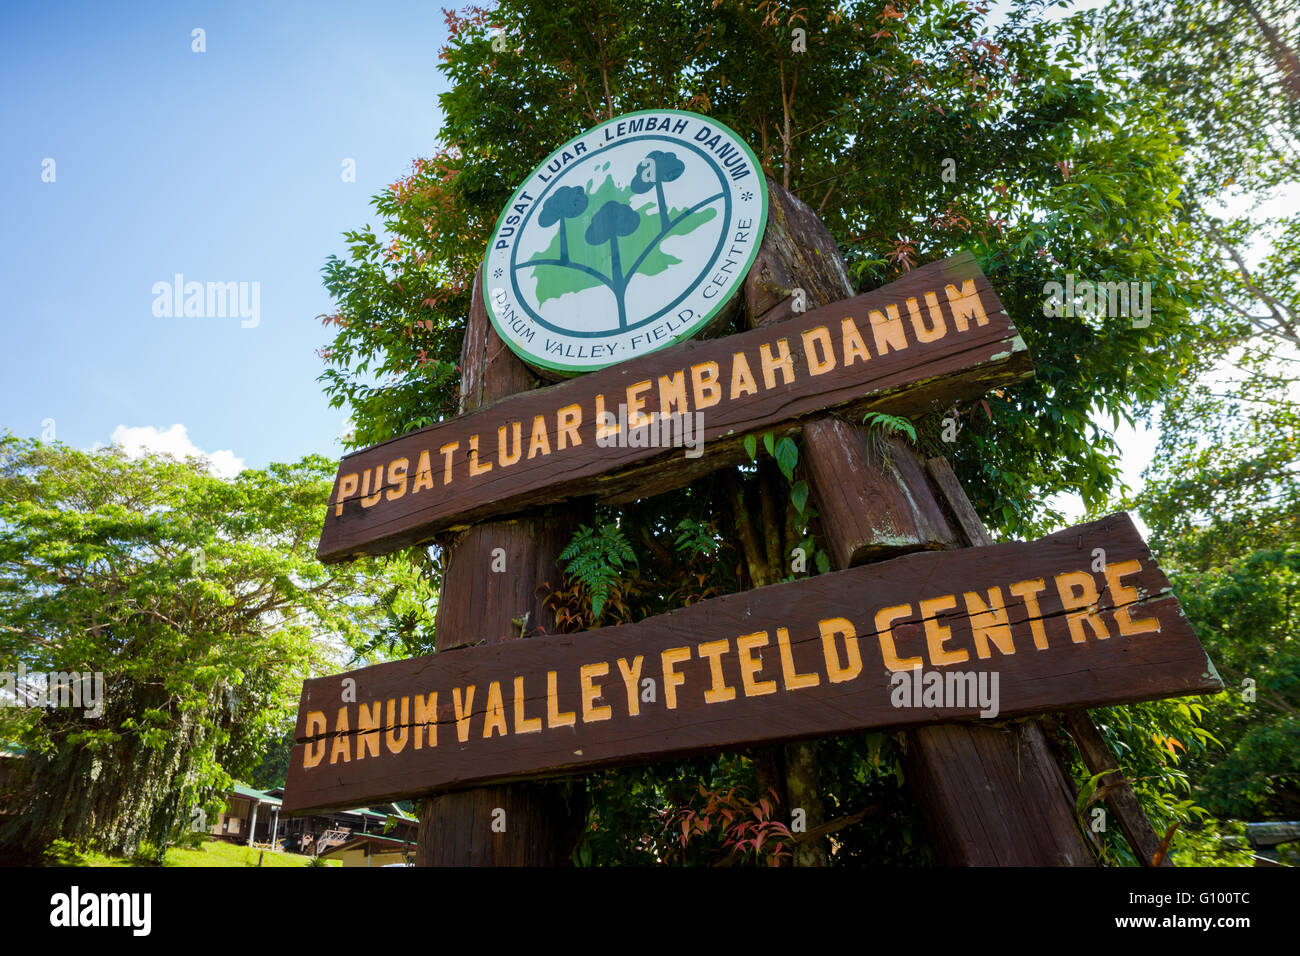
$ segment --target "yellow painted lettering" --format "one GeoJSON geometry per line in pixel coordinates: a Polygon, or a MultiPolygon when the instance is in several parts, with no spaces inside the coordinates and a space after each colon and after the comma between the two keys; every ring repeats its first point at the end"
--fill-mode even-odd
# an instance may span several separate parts
{"type": "Polygon", "coordinates": [[[414,733],[414,749],[422,749],[426,728],[430,747],[437,747],[437,692],[433,691],[423,697],[418,693],[414,695],[413,713],[414,733]]]}
{"type": "Polygon", "coordinates": [[[698,410],[714,406],[721,400],[721,388],[718,382],[719,372],[719,365],[715,362],[710,361],[691,366],[691,372],[694,404],[694,408],[698,410]]]}
{"type": "Polygon", "coordinates": [[[487,739],[491,737],[494,731],[498,734],[503,736],[508,733],[508,728],[500,682],[495,680],[490,683],[484,721],[483,738],[487,739]]]}
{"type": "Polygon", "coordinates": [[[468,741],[472,711],[472,704],[476,688],[471,683],[465,690],[465,694],[462,699],[462,689],[458,687],[453,688],[453,702],[457,727],[457,735],[460,742],[464,743],[468,741]]]}
{"type": "Polygon", "coordinates": [[[587,723],[606,720],[612,718],[612,708],[607,705],[597,706],[595,701],[602,698],[601,685],[595,682],[594,678],[606,676],[609,672],[609,666],[607,662],[581,665],[580,672],[581,699],[583,722],[587,723]]]}
{"type": "Polygon", "coordinates": [[[522,423],[517,421],[511,424],[512,451],[507,452],[507,426],[503,425],[498,427],[498,464],[504,467],[517,463],[522,457],[522,423]]]}
{"type": "Polygon", "coordinates": [[[1015,648],[1001,587],[993,586],[988,591],[988,601],[986,605],[977,592],[968,591],[963,594],[971,625],[975,650],[978,658],[987,659],[991,657],[990,642],[996,647],[1002,656],[1015,654],[1015,648]]]}
{"type": "Polygon", "coordinates": [[[394,754],[399,753],[404,749],[410,736],[409,727],[409,713],[410,701],[408,697],[402,696],[400,707],[400,719],[398,715],[396,699],[388,699],[386,706],[386,724],[385,743],[389,752],[394,754]]]}
{"type": "Polygon", "coordinates": [[[969,328],[969,320],[973,318],[978,326],[988,325],[988,319],[975,284],[974,279],[966,279],[959,290],[951,284],[945,285],[945,292],[957,329],[964,332],[969,328]]]}
{"type": "Polygon", "coordinates": [[[303,768],[308,769],[318,766],[324,758],[326,740],[322,735],[326,733],[327,723],[324,713],[320,711],[308,711],[306,718],[306,735],[310,738],[316,738],[307,743],[303,752],[303,768]]]}
{"type": "Polygon", "coordinates": [[[341,755],[343,762],[351,762],[351,745],[352,735],[348,732],[350,729],[347,709],[345,705],[339,708],[334,729],[335,736],[331,749],[330,764],[332,765],[337,762],[341,755]]]}
{"type": "Polygon", "coordinates": [[[407,490],[409,461],[406,457],[392,460],[388,467],[389,478],[390,482],[400,481],[400,485],[395,484],[387,490],[387,499],[391,501],[399,499],[404,496],[407,490]]]}
{"type": "Polygon", "coordinates": [[[763,667],[761,656],[755,660],[753,652],[769,643],[768,632],[763,631],[738,637],[737,642],[737,651],[743,687],[747,698],[775,693],[778,688],[775,680],[757,680],[757,676],[763,667]]]}
{"type": "Polygon", "coordinates": [[[368,750],[373,757],[378,757],[380,753],[380,701],[375,700],[368,709],[366,704],[358,704],[358,735],[356,755],[357,760],[363,760],[368,750]]]}
{"type": "Polygon", "coordinates": [[[837,364],[829,330],[826,326],[820,326],[802,333],[803,347],[808,363],[809,374],[815,376],[831,371],[837,364]]]}
{"type": "Polygon", "coordinates": [[[652,420],[651,416],[642,414],[647,400],[644,393],[649,391],[654,383],[650,379],[630,385],[626,390],[628,429],[635,429],[651,424],[652,420]]]}
{"type": "Polygon", "coordinates": [[[359,477],[358,473],[351,473],[340,477],[335,509],[336,518],[342,514],[344,501],[356,494],[358,489],[359,477]]]}
{"type": "Polygon", "coordinates": [[[913,615],[913,607],[909,604],[881,608],[875,616],[874,622],[882,652],[882,657],[885,664],[891,671],[903,671],[916,669],[922,667],[923,661],[921,657],[901,658],[899,657],[892,628],[895,621],[913,615]]]}
{"type": "Polygon", "coordinates": [[[1107,639],[1109,634],[1096,606],[1099,598],[1098,590],[1093,575],[1086,571],[1062,572],[1055,576],[1055,584],[1063,606],[1067,613],[1066,618],[1073,643],[1085,643],[1088,637],[1084,632],[1084,625],[1090,626],[1096,639],[1107,639]]]}
{"type": "Polygon", "coordinates": [[[368,508],[378,503],[382,497],[384,476],[384,466],[380,465],[374,471],[375,476],[373,484],[374,489],[372,494],[366,494],[370,484],[370,470],[365,471],[363,479],[363,495],[361,502],[363,507],[368,508]]]}
{"type": "Polygon", "coordinates": [[[770,389],[776,387],[776,374],[779,370],[784,384],[792,384],[795,378],[792,358],[787,339],[781,338],[776,341],[777,355],[773,356],[771,345],[765,343],[760,346],[760,359],[765,388],[770,389]]]}
{"type": "Polygon", "coordinates": [[[679,370],[670,377],[664,374],[658,377],[659,411],[661,416],[667,416],[671,414],[686,414],[688,410],[686,387],[686,374],[684,370],[679,370]]]}
{"type": "Polygon", "coordinates": [[[524,676],[515,676],[514,681],[514,733],[519,734],[541,732],[543,728],[543,723],[541,717],[527,718],[525,711],[526,697],[524,689],[524,676]]]}
{"type": "Polygon", "coordinates": [[[868,317],[872,327],[877,354],[884,355],[890,350],[901,351],[907,348],[908,344],[903,323],[896,306],[891,304],[886,306],[887,317],[878,310],[870,310],[868,317]]]}
{"type": "Polygon", "coordinates": [[[435,485],[431,469],[430,452],[426,450],[421,452],[417,465],[417,474],[411,488],[412,495],[435,485]]]}
{"type": "Polygon", "coordinates": [[[557,673],[549,670],[548,675],[547,706],[547,726],[551,728],[576,725],[576,712],[561,712],[558,708],[558,686],[557,673]]]}
{"type": "Polygon", "coordinates": [[[625,685],[628,703],[628,715],[634,717],[639,715],[639,703],[638,684],[643,663],[643,656],[637,655],[630,666],[625,659],[620,658],[618,662],[619,670],[625,685]]]}
{"type": "Polygon", "coordinates": [[[746,358],[743,352],[736,352],[733,358],[731,386],[729,398],[735,400],[744,395],[757,393],[758,388],[746,358]]]}
{"type": "Polygon", "coordinates": [[[862,662],[859,641],[853,624],[844,617],[819,620],[819,629],[821,636],[828,677],[833,684],[854,679],[862,672],[862,662]],[[844,646],[844,663],[841,662],[835,639],[837,635],[842,635],[844,646]]]}
{"type": "Polygon", "coordinates": [[[1048,643],[1038,598],[1038,594],[1045,590],[1046,586],[1044,579],[1039,578],[1017,582],[1009,587],[1010,593],[1022,599],[1025,604],[1035,646],[1039,650],[1048,650],[1048,643]]]}
{"type": "Polygon", "coordinates": [[[816,686],[820,683],[820,675],[816,673],[799,673],[796,668],[787,627],[777,627],[776,632],[782,670],[783,684],[786,691],[816,686]]]}
{"type": "Polygon", "coordinates": [[[939,612],[957,607],[956,597],[952,594],[920,601],[919,605],[925,633],[930,660],[933,666],[945,666],[969,660],[969,653],[966,649],[948,650],[943,646],[952,638],[951,628],[940,623],[938,619],[939,612]]]}
{"type": "Polygon", "coordinates": [[[1127,561],[1117,562],[1109,562],[1105,564],[1105,575],[1115,608],[1114,617],[1120,636],[1132,636],[1160,631],[1160,623],[1155,616],[1138,619],[1132,618],[1133,605],[1140,599],[1140,594],[1136,587],[1122,584],[1121,578],[1127,575],[1138,573],[1141,569],[1140,560],[1132,559],[1127,561]]]}
{"type": "Polygon", "coordinates": [[[564,450],[570,441],[575,447],[582,444],[578,429],[582,419],[582,410],[580,405],[574,404],[557,410],[556,416],[557,426],[557,435],[556,450],[564,450]]]}
{"type": "Polygon", "coordinates": [[[444,445],[440,447],[440,452],[444,457],[444,485],[450,484],[453,476],[453,453],[459,448],[459,441],[455,441],[444,445]]]}
{"type": "Polygon", "coordinates": [[[675,665],[690,659],[691,651],[689,647],[668,648],[661,652],[661,661],[663,673],[665,703],[668,709],[676,709],[677,703],[677,695],[676,690],[685,680],[685,676],[675,671],[675,665]]]}
{"type": "MultiPolygon", "coordinates": [[[[929,310],[931,325],[927,326],[924,321],[919,303],[915,297],[909,297],[905,303],[910,315],[911,324],[917,340],[922,343],[928,343],[939,339],[945,336],[947,331],[946,323],[942,312],[934,301],[929,310]]],[[[934,298],[933,292],[926,297],[928,303],[934,298]]]]}
{"type": "Polygon", "coordinates": [[[842,321],[842,349],[845,367],[852,365],[856,361],[867,362],[871,356],[866,344],[861,335],[853,318],[845,317],[842,321]]]}
{"type": "Polygon", "coordinates": [[[546,430],[544,417],[539,415],[535,417],[532,429],[528,459],[530,460],[539,453],[544,456],[549,455],[551,451],[548,434],[546,430]]]}
{"type": "Polygon", "coordinates": [[[706,703],[726,702],[735,699],[736,691],[734,687],[728,686],[725,682],[721,664],[721,656],[731,650],[728,638],[700,644],[697,649],[700,657],[709,659],[711,678],[711,686],[704,694],[706,703]]]}
{"type": "Polygon", "coordinates": [[[479,435],[476,434],[470,437],[470,459],[469,472],[471,476],[477,476],[492,470],[493,464],[490,460],[484,464],[480,464],[479,459],[479,435]]]}

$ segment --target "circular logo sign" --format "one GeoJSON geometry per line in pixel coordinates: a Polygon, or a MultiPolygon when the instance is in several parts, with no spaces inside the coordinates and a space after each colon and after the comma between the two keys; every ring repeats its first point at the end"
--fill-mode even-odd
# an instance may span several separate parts
{"type": "Polygon", "coordinates": [[[527,363],[556,378],[603,368],[688,338],[711,324],[738,292],[758,250],[767,218],[767,184],[753,152],[734,132],[717,122],[690,112],[663,110],[632,113],[607,121],[561,146],[528,177],[499,218],[482,271],[484,297],[497,334],[527,363]]]}

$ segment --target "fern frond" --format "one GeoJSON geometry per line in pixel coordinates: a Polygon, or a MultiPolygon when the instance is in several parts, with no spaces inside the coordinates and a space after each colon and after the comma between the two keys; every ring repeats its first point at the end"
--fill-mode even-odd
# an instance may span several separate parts
{"type": "Polygon", "coordinates": [[[585,525],[580,526],[560,556],[566,574],[581,584],[591,596],[593,619],[598,621],[608,598],[628,564],[635,565],[637,560],[630,543],[620,528],[610,521],[596,529],[585,525]]]}

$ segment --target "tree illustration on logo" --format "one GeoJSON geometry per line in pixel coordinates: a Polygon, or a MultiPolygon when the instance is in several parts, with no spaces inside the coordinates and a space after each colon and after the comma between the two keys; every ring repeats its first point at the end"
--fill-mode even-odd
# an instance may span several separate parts
{"type": "Polygon", "coordinates": [[[619,310],[619,329],[626,328],[626,311],[624,297],[627,284],[623,276],[618,239],[636,232],[640,224],[640,217],[628,204],[610,201],[604,204],[593,218],[584,235],[586,242],[594,247],[608,242],[610,247],[612,270],[612,287],[617,299],[619,310]]]}
{"type": "Polygon", "coordinates": [[[566,220],[582,215],[588,207],[588,197],[584,189],[578,185],[569,187],[560,187],[546,200],[538,217],[538,223],[541,227],[548,228],[559,221],[560,251],[560,262],[568,265],[569,259],[566,220]]]}
{"type": "Polygon", "coordinates": [[[638,171],[631,184],[632,193],[639,194],[647,192],[653,187],[656,191],[662,230],[666,233],[670,226],[670,221],[662,183],[675,181],[684,173],[685,166],[675,153],[657,150],[651,152],[638,165],[638,171]]]}
{"type": "Polygon", "coordinates": [[[717,210],[704,208],[725,197],[721,190],[684,209],[670,209],[662,184],[676,181],[685,173],[685,165],[674,152],[656,150],[647,154],[637,165],[629,184],[619,187],[609,173],[590,193],[582,186],[557,187],[542,204],[535,222],[545,230],[557,225],[558,236],[519,267],[539,269],[537,292],[538,301],[604,285],[613,294],[618,310],[618,329],[628,329],[626,293],[635,275],[657,275],[682,262],[660,248],[669,235],[688,235],[717,215],[717,210]],[[568,220],[582,221],[588,221],[582,235],[585,242],[569,247],[568,220]],[[653,187],[658,205],[637,210],[632,204],[638,195],[649,193],[653,187]]]}

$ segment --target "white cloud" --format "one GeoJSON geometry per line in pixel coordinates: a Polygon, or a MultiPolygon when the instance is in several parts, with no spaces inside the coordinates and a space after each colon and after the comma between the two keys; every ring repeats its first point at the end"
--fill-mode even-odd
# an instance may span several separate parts
{"type": "Polygon", "coordinates": [[[136,457],[145,452],[165,453],[180,459],[192,456],[203,457],[210,462],[216,474],[224,478],[232,478],[244,469],[244,459],[236,456],[231,450],[220,450],[209,453],[198,448],[189,437],[186,426],[178,423],[165,430],[160,430],[152,426],[130,427],[121,424],[112,432],[111,441],[122,446],[129,456],[136,457]]]}

